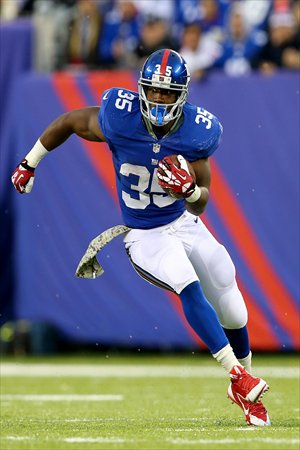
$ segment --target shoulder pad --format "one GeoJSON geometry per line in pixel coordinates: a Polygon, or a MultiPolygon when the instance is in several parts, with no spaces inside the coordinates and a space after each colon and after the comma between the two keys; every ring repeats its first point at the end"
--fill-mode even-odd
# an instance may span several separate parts
{"type": "Polygon", "coordinates": [[[203,108],[188,104],[188,109],[189,119],[194,125],[189,127],[190,131],[191,143],[195,149],[201,153],[201,157],[208,157],[216,150],[219,145],[223,131],[223,128],[217,117],[205,109],[203,108]]]}
{"type": "Polygon", "coordinates": [[[138,95],[136,92],[121,88],[111,88],[103,92],[98,118],[100,127],[103,132],[107,140],[112,133],[116,134],[128,126],[128,122],[132,122],[132,119],[135,112],[140,111],[138,95]]]}

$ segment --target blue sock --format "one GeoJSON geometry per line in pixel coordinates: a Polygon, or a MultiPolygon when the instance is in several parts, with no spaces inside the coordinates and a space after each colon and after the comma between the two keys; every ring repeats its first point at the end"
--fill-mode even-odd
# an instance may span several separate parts
{"type": "Polygon", "coordinates": [[[238,329],[225,329],[224,327],[224,331],[237,358],[240,359],[245,358],[250,352],[250,347],[248,333],[246,325],[242,328],[238,329]]]}
{"type": "Polygon", "coordinates": [[[182,304],[185,316],[190,325],[207,346],[212,354],[216,353],[229,343],[215,311],[206,298],[198,281],[195,281],[189,285],[179,294],[182,304]]]}

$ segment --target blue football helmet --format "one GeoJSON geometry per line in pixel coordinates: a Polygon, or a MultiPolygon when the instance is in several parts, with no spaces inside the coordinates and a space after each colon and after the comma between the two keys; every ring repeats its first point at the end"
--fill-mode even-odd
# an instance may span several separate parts
{"type": "Polygon", "coordinates": [[[145,62],[141,71],[138,86],[140,105],[142,115],[151,122],[154,126],[162,126],[177,118],[181,115],[183,107],[186,101],[188,93],[188,87],[190,80],[190,75],[185,60],[175,51],[168,49],[161,49],[150,55],[145,62]],[[164,104],[149,102],[147,98],[147,88],[153,87],[175,91],[177,95],[177,99],[175,103],[169,104],[164,104]]]}

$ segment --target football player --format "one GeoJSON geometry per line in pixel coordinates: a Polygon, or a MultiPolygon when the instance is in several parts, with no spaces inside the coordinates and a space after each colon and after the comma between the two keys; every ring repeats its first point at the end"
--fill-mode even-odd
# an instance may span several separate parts
{"type": "Polygon", "coordinates": [[[157,286],[177,293],[181,300],[185,316],[190,325],[205,343],[213,356],[226,370],[230,378],[228,397],[242,409],[249,424],[259,426],[267,426],[271,423],[268,414],[260,399],[269,387],[263,379],[251,375],[251,355],[247,330],[247,310],[235,278],[235,267],[226,249],[217,241],[199,218],[208,201],[211,176],[209,158],[218,147],[222,133],[222,126],[216,117],[204,109],[187,102],[190,75],[185,62],[179,54],[169,49],[161,49],[149,56],[142,69],[138,83],[138,92],[117,88],[108,89],[103,93],[101,105],[65,113],[48,126],[12,175],[12,182],[19,193],[29,193],[32,189],[36,167],[44,156],[60,145],[74,133],[82,138],[93,141],[106,142],[111,150],[115,171],[119,201],[125,225],[130,228],[124,239],[126,249],[133,266],[142,277],[157,286]]]}

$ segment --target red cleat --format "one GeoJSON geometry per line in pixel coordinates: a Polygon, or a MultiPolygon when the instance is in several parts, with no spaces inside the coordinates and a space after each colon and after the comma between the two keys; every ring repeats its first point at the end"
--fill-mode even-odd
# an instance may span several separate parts
{"type": "Polygon", "coordinates": [[[247,423],[250,425],[263,427],[264,426],[270,426],[271,422],[267,411],[261,401],[259,401],[256,403],[252,403],[247,401],[239,394],[233,392],[231,383],[228,389],[228,396],[231,401],[239,406],[244,412],[247,423]]]}
{"type": "Polygon", "coordinates": [[[250,374],[241,366],[235,366],[230,370],[230,375],[231,383],[228,389],[228,395],[235,398],[235,403],[238,403],[237,395],[248,402],[253,403],[258,402],[263,395],[268,391],[269,387],[267,383],[261,378],[255,377],[250,374]]]}

